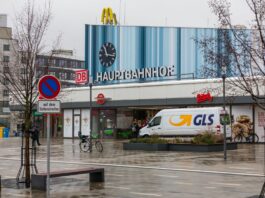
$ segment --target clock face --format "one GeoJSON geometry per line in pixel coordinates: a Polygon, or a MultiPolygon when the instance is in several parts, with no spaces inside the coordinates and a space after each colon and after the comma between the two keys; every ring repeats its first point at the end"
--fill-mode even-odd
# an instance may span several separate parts
{"type": "Polygon", "coordinates": [[[108,42],[104,44],[103,44],[101,48],[100,49],[99,54],[99,58],[100,62],[103,66],[108,67],[112,65],[113,65],[114,62],[116,57],[116,50],[113,44],[108,42]]]}

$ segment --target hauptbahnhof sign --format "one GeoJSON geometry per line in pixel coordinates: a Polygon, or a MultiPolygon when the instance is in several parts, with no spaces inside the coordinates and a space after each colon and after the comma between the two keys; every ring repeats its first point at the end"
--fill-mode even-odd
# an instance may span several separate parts
{"type": "Polygon", "coordinates": [[[152,78],[161,77],[167,77],[174,76],[175,74],[175,67],[173,66],[165,67],[167,66],[164,66],[160,67],[144,68],[132,70],[115,71],[103,72],[98,72],[96,75],[96,82],[109,81],[125,80],[140,79],[152,78]]]}

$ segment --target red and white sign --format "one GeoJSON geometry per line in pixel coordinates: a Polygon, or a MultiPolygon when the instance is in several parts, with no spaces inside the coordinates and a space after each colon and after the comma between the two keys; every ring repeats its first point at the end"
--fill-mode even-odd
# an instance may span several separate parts
{"type": "Polygon", "coordinates": [[[105,104],[106,100],[105,96],[103,95],[105,94],[99,93],[96,98],[97,99],[96,103],[97,101],[97,104],[101,105],[105,104]]]}
{"type": "Polygon", "coordinates": [[[87,83],[88,81],[88,70],[79,70],[75,72],[75,82],[78,84],[87,83]]]}
{"type": "Polygon", "coordinates": [[[196,99],[197,103],[201,103],[206,101],[210,101],[210,103],[213,99],[213,98],[209,92],[207,93],[197,94],[197,98],[196,99]]]}
{"type": "Polygon", "coordinates": [[[60,92],[61,89],[61,85],[59,81],[55,76],[51,75],[46,75],[42,77],[41,77],[38,84],[38,90],[40,94],[40,96],[46,99],[53,99],[57,97],[60,92]]]}

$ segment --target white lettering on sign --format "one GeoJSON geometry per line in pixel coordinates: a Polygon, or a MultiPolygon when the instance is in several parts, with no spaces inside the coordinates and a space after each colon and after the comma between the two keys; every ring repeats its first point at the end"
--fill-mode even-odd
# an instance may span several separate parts
{"type": "Polygon", "coordinates": [[[134,70],[113,71],[107,72],[98,72],[96,75],[96,80],[97,82],[106,81],[125,80],[138,79],[148,78],[159,77],[167,77],[176,75],[174,65],[166,67],[166,66],[157,67],[143,68],[142,68],[134,70]]]}
{"type": "Polygon", "coordinates": [[[79,83],[77,84],[82,83],[86,83],[88,80],[88,71],[86,70],[80,70],[75,72],[76,78],[75,79],[76,83],[79,83]]]}
{"type": "Polygon", "coordinates": [[[50,101],[45,100],[42,100],[38,101],[38,106],[37,111],[40,113],[60,113],[61,110],[60,105],[60,101],[56,100],[50,101]]]}

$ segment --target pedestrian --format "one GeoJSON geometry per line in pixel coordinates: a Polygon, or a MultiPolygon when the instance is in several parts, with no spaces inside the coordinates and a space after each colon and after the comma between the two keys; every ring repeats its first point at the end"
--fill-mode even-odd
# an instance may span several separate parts
{"type": "Polygon", "coordinates": [[[33,144],[34,146],[36,141],[39,147],[41,145],[39,141],[39,131],[36,126],[35,126],[32,131],[32,146],[33,144]]]}
{"type": "Polygon", "coordinates": [[[134,119],[132,125],[131,124],[131,129],[133,133],[133,137],[136,138],[138,137],[139,130],[140,128],[139,129],[138,123],[136,119],[134,119]]]}

